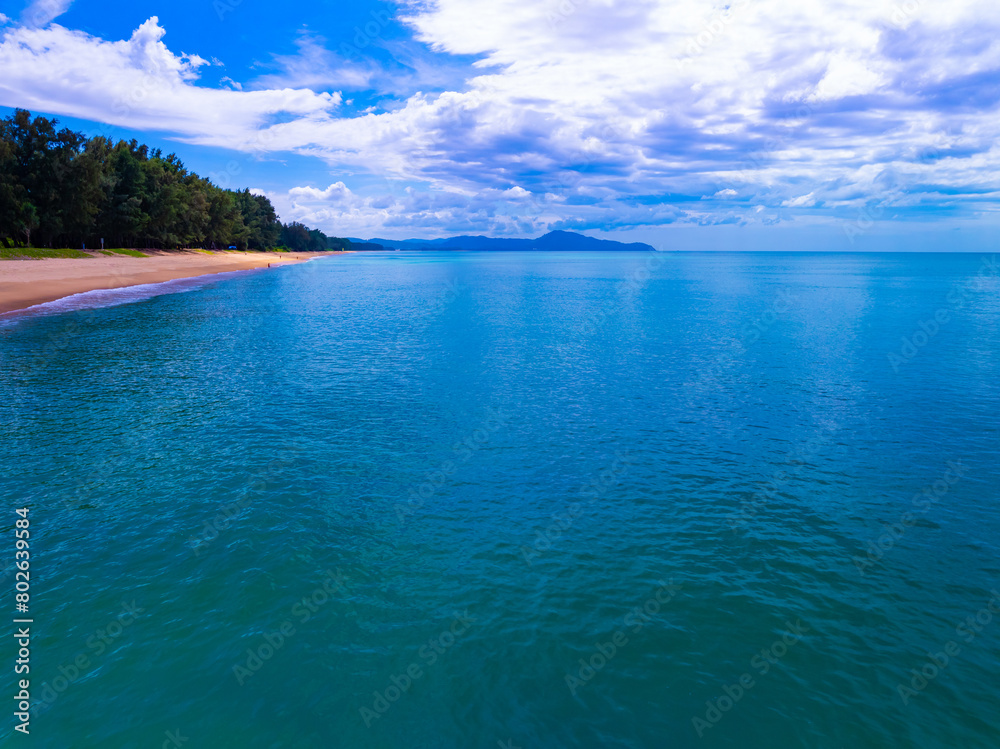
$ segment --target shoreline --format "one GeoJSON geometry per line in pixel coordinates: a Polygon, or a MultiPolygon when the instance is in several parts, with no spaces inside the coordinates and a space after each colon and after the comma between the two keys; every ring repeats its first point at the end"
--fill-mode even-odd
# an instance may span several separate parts
{"type": "Polygon", "coordinates": [[[309,253],[237,252],[221,251],[210,253],[191,250],[171,251],[144,250],[149,257],[134,257],[126,255],[109,256],[95,253],[90,258],[49,258],[0,261],[0,314],[13,312],[89,291],[115,289],[228,272],[299,263],[317,258],[345,253],[337,251],[309,253]]]}

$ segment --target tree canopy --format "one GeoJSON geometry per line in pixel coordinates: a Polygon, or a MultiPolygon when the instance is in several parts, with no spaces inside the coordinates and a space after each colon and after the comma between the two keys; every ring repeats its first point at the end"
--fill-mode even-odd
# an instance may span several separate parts
{"type": "Polygon", "coordinates": [[[17,109],[14,115],[0,121],[0,241],[19,246],[62,247],[99,246],[103,237],[106,247],[172,248],[187,247],[266,250],[281,247],[299,251],[347,250],[351,244],[295,222],[283,226],[267,196],[224,189],[186,169],[175,154],[166,155],[135,140],[115,142],[102,136],[90,138],[65,128],[57,130],[58,121],[32,116],[28,111],[17,109]]]}

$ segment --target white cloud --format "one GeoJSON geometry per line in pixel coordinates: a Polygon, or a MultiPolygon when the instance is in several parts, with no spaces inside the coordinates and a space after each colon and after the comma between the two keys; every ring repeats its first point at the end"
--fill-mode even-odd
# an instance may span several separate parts
{"type": "Polygon", "coordinates": [[[272,63],[280,72],[262,76],[255,81],[255,88],[262,89],[285,88],[306,88],[316,91],[345,88],[356,90],[368,88],[378,69],[373,64],[344,61],[325,48],[323,39],[312,35],[300,34],[295,43],[299,50],[297,55],[275,55],[272,63]]]}
{"type": "Polygon", "coordinates": [[[810,193],[793,198],[782,202],[782,205],[786,207],[810,207],[815,205],[816,201],[814,195],[811,191],[810,193]]]}
{"type": "Polygon", "coordinates": [[[66,12],[72,4],[73,0],[34,0],[23,12],[21,18],[24,23],[29,26],[45,26],[58,17],[66,12]]]}
{"type": "Polygon", "coordinates": [[[40,110],[141,130],[160,130],[196,140],[212,140],[248,151],[268,149],[269,122],[275,115],[286,114],[302,118],[324,118],[339,104],[340,95],[289,89],[246,92],[197,86],[199,68],[209,63],[197,55],[173,54],[161,40],[165,33],[155,16],[141,25],[127,41],[109,42],[55,25],[42,29],[19,27],[8,30],[0,43],[0,104],[40,110]]]}
{"type": "Polygon", "coordinates": [[[866,0],[734,0],[727,11],[690,0],[406,0],[403,13],[418,39],[440,52],[477,56],[480,62],[454,90],[409,95],[389,111],[371,108],[355,118],[337,117],[338,87],[389,89],[385,71],[362,59],[346,60],[326,50],[318,37],[300,36],[298,55],[275,57],[273,71],[236,91],[198,86],[200,58],[173,53],[162,43],[163,29],[152,18],[127,41],[109,42],[61,28],[5,30],[0,49],[0,102],[148,130],[165,130],[191,142],[238,149],[313,155],[344,173],[370,172],[388,179],[380,196],[342,180],[326,187],[299,187],[276,197],[294,216],[380,229],[403,223],[461,232],[468,214],[496,233],[556,227],[653,225],[669,221],[734,222],[763,220],[767,208],[820,207],[825,211],[853,210],[872,202],[903,207],[947,202],[974,211],[993,210],[990,195],[1000,188],[1000,7],[992,0],[956,0],[946,5],[922,3],[900,20],[893,4],[866,0]],[[671,195],[745,199],[735,204],[656,198],[671,195]],[[400,182],[422,187],[411,194],[391,187],[400,182]]]}
{"type": "Polygon", "coordinates": [[[304,204],[313,203],[350,203],[355,196],[343,182],[337,182],[322,190],[311,187],[294,187],[289,192],[289,196],[293,201],[304,204]]]}
{"type": "Polygon", "coordinates": [[[616,209],[619,226],[657,225],[675,220],[681,215],[676,209],[659,206],[622,208],[611,199],[588,204],[566,205],[562,197],[551,194],[536,196],[527,192],[512,199],[511,191],[488,188],[469,194],[458,191],[439,190],[425,191],[390,181],[364,195],[354,192],[341,181],[322,189],[308,186],[295,187],[285,192],[269,192],[269,197],[285,221],[297,220],[332,234],[366,237],[385,236],[398,238],[416,233],[439,235],[482,233],[497,236],[537,236],[554,228],[583,229],[616,209]]]}
{"type": "MultiPolygon", "coordinates": [[[[652,220],[673,212],[628,204],[629,195],[673,193],[735,197],[730,184],[758,204],[808,208],[853,191],[863,200],[886,200],[885,186],[875,186],[870,173],[893,172],[901,183],[890,201],[930,180],[958,185],[973,176],[996,187],[1000,152],[992,143],[1000,135],[995,100],[978,110],[940,111],[947,79],[1000,69],[1000,47],[990,36],[1000,27],[1000,10],[984,0],[959,0],[943,9],[920,6],[908,37],[893,24],[892,9],[859,0],[833,2],[777,0],[735,3],[725,14],[707,12],[699,1],[566,0],[527,4],[514,0],[430,0],[410,5],[407,18],[422,41],[443,52],[481,56],[483,74],[470,78],[466,91],[414,96],[394,112],[358,119],[281,125],[274,141],[290,149],[305,147],[336,166],[373,167],[377,172],[454,190],[521,187],[537,194],[569,195],[607,209],[593,212],[595,221],[652,220]],[[912,163],[916,144],[931,138],[947,144],[948,150],[973,152],[993,170],[959,169],[940,163],[912,163]],[[859,96],[877,97],[861,107],[842,103],[859,96]],[[816,188],[803,196],[801,184],[816,188]]],[[[686,207],[674,212],[681,220],[755,220],[753,208],[714,214],[686,207]]],[[[565,221],[582,220],[568,209],[556,213],[565,221]]]]}
{"type": "Polygon", "coordinates": [[[837,54],[830,60],[825,75],[816,87],[814,92],[808,99],[812,101],[826,101],[848,97],[873,93],[886,84],[887,78],[869,68],[864,62],[837,54]]]}

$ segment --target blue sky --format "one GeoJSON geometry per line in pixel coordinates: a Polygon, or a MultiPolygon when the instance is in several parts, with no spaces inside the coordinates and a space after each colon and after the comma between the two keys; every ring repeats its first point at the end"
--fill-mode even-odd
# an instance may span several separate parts
{"type": "Polygon", "coordinates": [[[172,1],[39,0],[0,3],[0,114],[22,106],[89,133],[136,138],[178,153],[190,168],[224,186],[253,188],[269,195],[285,221],[298,220],[340,236],[532,236],[560,228],[680,249],[996,249],[1000,187],[1000,7],[992,0],[885,0],[554,0],[402,0],[395,2],[266,3],[259,0],[172,1]]]}

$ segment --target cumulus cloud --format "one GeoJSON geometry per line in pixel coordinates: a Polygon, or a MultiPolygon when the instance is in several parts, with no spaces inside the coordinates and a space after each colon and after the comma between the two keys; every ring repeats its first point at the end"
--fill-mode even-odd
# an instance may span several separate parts
{"type": "Polygon", "coordinates": [[[195,54],[173,54],[162,41],[165,31],[154,16],[137,28],[128,40],[109,42],[53,24],[42,29],[17,26],[6,31],[0,44],[0,104],[62,114],[129,128],[166,131],[180,137],[200,141],[211,141],[246,150],[268,150],[269,124],[278,114],[307,119],[325,118],[340,102],[340,94],[316,93],[307,89],[276,89],[250,92],[198,86],[199,68],[209,63],[195,54]]]}
{"type": "Polygon", "coordinates": [[[284,192],[266,193],[286,220],[295,220],[348,235],[366,237],[373,236],[483,234],[494,236],[536,236],[554,229],[582,230],[599,226],[608,229],[663,225],[681,219],[684,214],[673,206],[625,202],[613,195],[600,200],[567,201],[565,197],[553,194],[535,195],[525,190],[485,188],[475,192],[442,189],[429,191],[391,181],[363,194],[354,192],[342,181],[325,187],[299,186],[284,192]]]}
{"type": "Polygon", "coordinates": [[[334,228],[342,235],[369,237],[413,232],[435,234],[483,233],[498,236],[514,236],[535,235],[546,231],[549,226],[560,220],[560,216],[544,203],[523,201],[531,194],[522,189],[513,193],[489,188],[471,194],[446,190],[427,191],[388,182],[369,195],[356,194],[342,180],[323,188],[304,186],[294,187],[286,192],[273,192],[268,195],[285,220],[298,220],[309,225],[334,228]]]}
{"type": "Polygon", "coordinates": [[[757,210],[695,208],[691,201],[706,193],[722,200],[744,193],[750,202],[792,210],[827,205],[848,213],[872,202],[902,205],[933,189],[961,193],[970,211],[993,210],[990,201],[979,197],[984,186],[995,186],[995,171],[972,166],[998,163],[996,101],[986,93],[1000,84],[1000,46],[985,40],[985,29],[998,30],[1000,14],[986,2],[963,0],[945,11],[920,4],[903,19],[895,8],[856,1],[830,3],[763,0],[733,4],[729,11],[706,13],[698,2],[624,2],[577,0],[528,4],[507,0],[439,0],[410,5],[406,19],[421,40],[442,52],[480,56],[483,73],[469,78],[467,91],[412,97],[399,110],[363,120],[332,121],[317,128],[284,125],[287,148],[312,136],[311,151],[336,165],[359,166],[373,155],[384,173],[458,191],[521,188],[566,198],[557,225],[587,228],[657,221],[746,222],[759,220],[757,210]],[[944,103],[948,82],[961,81],[953,102],[944,103]],[[950,157],[917,158],[921,148],[950,157]],[[323,143],[338,142],[336,152],[323,143]]]}
{"type": "Polygon", "coordinates": [[[409,226],[443,232],[531,233],[544,228],[621,228],[677,222],[743,223],[855,214],[869,205],[890,206],[902,215],[938,215],[943,204],[971,216],[995,212],[1000,180],[1000,7],[992,0],[959,0],[943,5],[918,0],[902,5],[864,0],[741,0],[715,7],[691,0],[406,0],[399,11],[403,22],[449,66],[452,55],[473,55],[478,61],[452,89],[408,93],[392,110],[338,117],[339,88],[389,89],[384,74],[362,58],[347,60],[327,50],[319,36],[300,36],[298,54],[274,59],[274,70],[239,90],[199,87],[200,58],[173,53],[162,43],[163,29],[152,18],[128,40],[112,43],[58,27],[7,30],[0,45],[0,66],[12,73],[0,81],[0,102],[142,128],[167,130],[192,143],[315,156],[343,174],[369,172],[408,189],[364,187],[347,183],[298,187],[274,197],[291,215],[329,228],[409,226]]]}
{"type": "Polygon", "coordinates": [[[814,92],[808,97],[809,101],[834,100],[854,96],[877,93],[887,82],[887,78],[870,68],[861,60],[838,54],[829,60],[825,74],[816,86],[814,92]]]}

